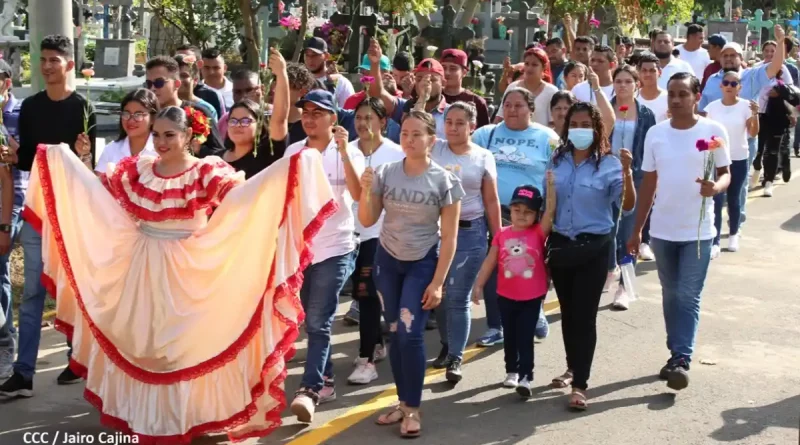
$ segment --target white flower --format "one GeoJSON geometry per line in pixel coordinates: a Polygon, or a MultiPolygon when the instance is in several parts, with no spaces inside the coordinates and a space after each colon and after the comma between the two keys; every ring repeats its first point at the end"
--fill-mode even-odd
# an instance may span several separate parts
{"type": "Polygon", "coordinates": [[[435,53],[438,48],[438,47],[430,45],[425,49],[431,53],[435,53]]]}
{"type": "Polygon", "coordinates": [[[484,65],[483,64],[480,60],[473,60],[472,63],[478,70],[480,70],[482,69],[484,65]]]}

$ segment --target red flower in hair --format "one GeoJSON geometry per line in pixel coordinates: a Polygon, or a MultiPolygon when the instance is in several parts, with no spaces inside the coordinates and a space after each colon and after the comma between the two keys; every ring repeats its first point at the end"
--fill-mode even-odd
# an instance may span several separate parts
{"type": "Polygon", "coordinates": [[[194,139],[198,140],[201,144],[205,142],[211,130],[209,120],[205,114],[195,108],[189,107],[184,107],[183,109],[186,114],[192,133],[194,139]]]}

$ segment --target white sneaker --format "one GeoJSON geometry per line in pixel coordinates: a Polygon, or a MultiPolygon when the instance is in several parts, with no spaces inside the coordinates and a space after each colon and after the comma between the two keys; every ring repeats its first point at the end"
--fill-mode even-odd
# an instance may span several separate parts
{"type": "Polygon", "coordinates": [[[759,171],[753,171],[752,175],[750,176],[749,189],[752,190],[756,188],[760,185],[761,179],[761,172],[759,171]]]}
{"type": "Polygon", "coordinates": [[[348,383],[356,385],[365,385],[370,383],[378,378],[378,374],[373,363],[369,363],[367,358],[358,358],[358,363],[355,369],[348,378],[348,383]]]}
{"type": "Polygon", "coordinates": [[[518,385],[518,375],[515,373],[508,373],[506,376],[505,380],[503,382],[503,386],[507,388],[516,388],[518,385]]]}
{"type": "Polygon", "coordinates": [[[620,310],[629,310],[629,298],[626,290],[623,284],[620,284],[614,297],[612,304],[613,307],[620,310]]]}
{"type": "Polygon", "coordinates": [[[386,359],[388,353],[386,347],[383,345],[377,344],[375,348],[374,356],[373,358],[373,362],[376,363],[380,362],[386,359]]]}
{"type": "Polygon", "coordinates": [[[710,260],[711,259],[715,259],[719,257],[721,252],[721,249],[719,245],[712,245],[711,254],[710,260]]]}
{"type": "Polygon", "coordinates": [[[639,250],[639,259],[643,261],[654,261],[655,257],[653,252],[650,246],[646,243],[641,243],[639,250]]]}
{"type": "Polygon", "coordinates": [[[516,388],[516,391],[522,398],[527,399],[532,396],[531,383],[526,376],[519,382],[516,388]]]}
{"type": "Polygon", "coordinates": [[[765,185],[763,192],[763,196],[766,197],[772,197],[773,195],[773,191],[774,187],[773,182],[766,182],[765,185]]]}
{"type": "Polygon", "coordinates": [[[612,271],[607,274],[607,279],[604,286],[603,291],[604,293],[609,291],[610,288],[613,283],[618,280],[617,271],[618,273],[619,268],[617,267],[616,269],[612,271]]]}
{"type": "Polygon", "coordinates": [[[731,235],[729,236],[729,240],[728,251],[733,252],[739,251],[739,247],[740,235],[738,234],[735,235],[731,235]]]}

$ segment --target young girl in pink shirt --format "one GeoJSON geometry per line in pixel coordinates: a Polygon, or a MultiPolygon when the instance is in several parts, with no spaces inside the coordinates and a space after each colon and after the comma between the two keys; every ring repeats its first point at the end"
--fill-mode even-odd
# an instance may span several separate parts
{"type": "Polygon", "coordinates": [[[491,248],[483,264],[473,288],[472,303],[480,304],[483,288],[493,269],[498,266],[497,281],[498,302],[505,339],[504,344],[506,375],[503,386],[515,389],[524,399],[532,396],[534,332],[541,308],[541,299],[546,296],[548,289],[548,273],[545,263],[545,241],[551,230],[556,206],[555,190],[552,171],[547,171],[547,188],[546,207],[542,218],[539,217],[543,199],[540,191],[532,185],[523,185],[516,188],[510,202],[512,226],[505,227],[493,238],[491,248]]]}

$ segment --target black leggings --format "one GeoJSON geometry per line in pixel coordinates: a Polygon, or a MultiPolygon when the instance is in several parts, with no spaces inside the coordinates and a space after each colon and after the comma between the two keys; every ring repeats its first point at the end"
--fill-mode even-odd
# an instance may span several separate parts
{"type": "Polygon", "coordinates": [[[360,351],[359,356],[368,358],[369,362],[373,362],[375,348],[377,344],[383,345],[383,340],[380,323],[382,307],[372,275],[375,255],[379,240],[376,238],[361,242],[352,278],[353,286],[353,298],[359,302],[359,317],[360,351]]]}
{"type": "Polygon", "coordinates": [[[765,182],[774,182],[778,168],[780,165],[785,182],[791,178],[790,153],[790,131],[794,130],[789,127],[778,133],[766,126],[764,114],[760,116],[760,125],[764,125],[761,129],[758,136],[758,149],[753,166],[756,171],[760,171],[763,165],[765,182]]]}
{"type": "Polygon", "coordinates": [[[572,387],[583,390],[587,389],[597,339],[596,328],[596,321],[600,299],[607,276],[609,259],[608,248],[601,248],[597,254],[576,266],[560,267],[551,267],[551,275],[561,309],[562,317],[562,332],[568,368],[574,373],[572,387]]]}

